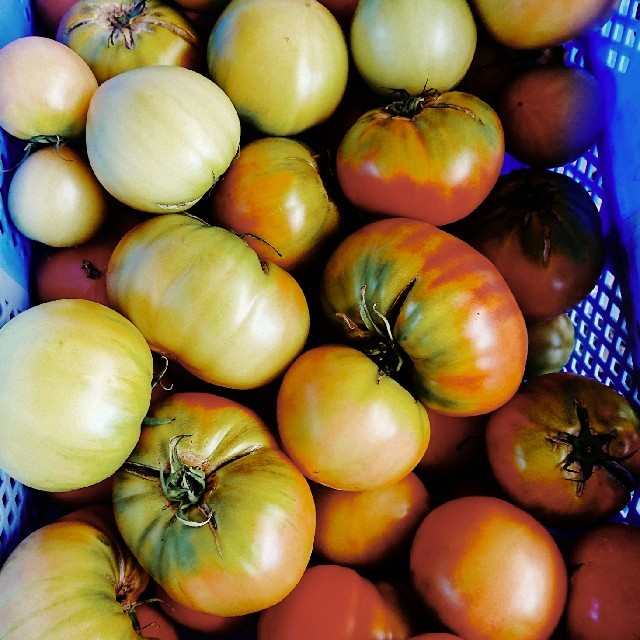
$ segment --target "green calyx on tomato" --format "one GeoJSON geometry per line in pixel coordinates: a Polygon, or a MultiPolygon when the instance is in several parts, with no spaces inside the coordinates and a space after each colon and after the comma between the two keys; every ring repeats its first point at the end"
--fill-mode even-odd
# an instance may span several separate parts
{"type": "Polygon", "coordinates": [[[345,313],[337,313],[336,316],[343,321],[351,338],[358,342],[360,350],[375,362],[379,367],[380,375],[391,375],[400,371],[404,361],[401,349],[394,338],[392,326],[397,318],[400,308],[417,280],[413,278],[403,289],[392,304],[386,316],[377,309],[378,303],[374,301],[370,310],[366,300],[366,285],[362,284],[359,305],[360,317],[365,327],[365,331],[345,313]],[[372,312],[379,318],[379,323],[374,319],[372,312]]]}
{"type": "Polygon", "coordinates": [[[419,95],[413,96],[403,89],[395,89],[392,93],[399,94],[399,98],[382,109],[387,112],[392,116],[395,116],[411,118],[427,108],[442,108],[460,111],[482,124],[482,119],[470,109],[450,102],[442,102],[443,93],[436,89],[432,88],[423,90],[419,95]]]}
{"type": "Polygon", "coordinates": [[[560,431],[554,436],[547,436],[548,440],[553,443],[567,446],[569,450],[562,464],[563,470],[578,474],[575,479],[577,496],[582,496],[585,484],[593,474],[594,468],[601,467],[628,492],[632,492],[637,486],[637,481],[633,474],[620,463],[632,457],[638,450],[634,450],[622,456],[614,456],[608,452],[608,444],[616,438],[615,433],[598,433],[593,431],[590,426],[588,409],[574,398],[575,407],[579,425],[579,431],[574,434],[564,431],[560,431]],[[579,470],[572,468],[577,466],[579,470]]]}

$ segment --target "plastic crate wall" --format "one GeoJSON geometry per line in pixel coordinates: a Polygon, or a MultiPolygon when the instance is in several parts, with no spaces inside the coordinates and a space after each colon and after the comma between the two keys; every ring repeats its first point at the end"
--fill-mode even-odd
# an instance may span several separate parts
{"type": "MultiPolygon", "coordinates": [[[[640,315],[640,210],[640,150],[636,130],[635,103],[640,91],[640,1],[622,0],[617,12],[600,31],[568,46],[571,62],[587,67],[600,79],[607,96],[607,128],[598,145],[574,163],[558,169],[582,183],[589,191],[601,210],[607,240],[608,258],[601,278],[589,297],[569,313],[576,328],[576,347],[565,370],[591,377],[614,387],[640,409],[639,376],[633,360],[640,362],[638,319],[640,315]]],[[[29,305],[29,245],[12,226],[6,212],[7,174],[0,174],[0,326],[29,305]]],[[[18,542],[41,523],[46,516],[36,512],[37,503],[32,492],[0,471],[0,566],[18,542]]],[[[15,38],[35,32],[30,0],[0,0],[0,47],[15,38]]],[[[0,130],[0,157],[3,169],[9,169],[19,161],[23,145],[0,130]]],[[[618,518],[640,524],[639,496],[635,496],[618,518]]]]}

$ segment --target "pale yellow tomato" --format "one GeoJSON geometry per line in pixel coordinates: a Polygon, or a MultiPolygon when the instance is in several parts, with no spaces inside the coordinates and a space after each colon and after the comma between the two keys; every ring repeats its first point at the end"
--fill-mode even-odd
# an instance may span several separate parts
{"type": "Polygon", "coordinates": [[[16,170],[9,187],[8,198],[8,210],[13,222],[20,232],[28,238],[51,247],[69,247],[91,240],[102,226],[107,216],[107,194],[94,175],[88,163],[80,153],[71,148],[47,146],[29,155],[16,170]]]}
{"type": "Polygon", "coordinates": [[[229,95],[240,115],[262,132],[272,135],[288,136],[297,134],[325,120],[334,112],[344,93],[348,74],[348,48],[342,29],[330,11],[316,0],[233,0],[225,9],[215,24],[209,39],[207,56],[209,71],[214,81],[229,95]]]}

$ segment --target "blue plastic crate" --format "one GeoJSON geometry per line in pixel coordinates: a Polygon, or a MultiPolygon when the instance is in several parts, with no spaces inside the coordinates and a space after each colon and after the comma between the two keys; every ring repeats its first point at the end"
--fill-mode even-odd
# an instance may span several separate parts
{"type": "MultiPolygon", "coordinates": [[[[586,67],[598,77],[605,90],[607,126],[597,145],[575,162],[558,169],[581,183],[588,189],[601,212],[607,241],[607,259],[601,278],[589,297],[569,313],[576,328],[575,350],[565,369],[603,382],[617,389],[640,410],[640,369],[633,361],[640,362],[640,137],[637,133],[636,105],[640,96],[640,1],[622,0],[616,15],[599,31],[582,40],[569,43],[568,50],[571,61],[586,67]]],[[[30,246],[12,225],[6,211],[7,174],[0,173],[0,326],[29,306],[29,285],[30,246]]],[[[33,492],[0,471],[0,566],[20,540],[42,523],[44,515],[37,512],[33,492]]],[[[0,47],[13,39],[35,32],[30,0],[0,0],[0,47]]],[[[5,169],[12,167],[21,157],[23,145],[0,130],[0,165],[5,169]]],[[[640,496],[636,495],[618,518],[640,525],[640,496]]]]}

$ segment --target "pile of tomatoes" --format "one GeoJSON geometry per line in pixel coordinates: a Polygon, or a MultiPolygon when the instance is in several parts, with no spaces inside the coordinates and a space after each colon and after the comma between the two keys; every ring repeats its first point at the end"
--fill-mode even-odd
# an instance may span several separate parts
{"type": "Polygon", "coordinates": [[[595,287],[604,266],[606,244],[598,208],[583,185],[552,169],[575,160],[595,144],[603,126],[604,92],[595,77],[565,60],[563,44],[604,24],[618,4],[609,0],[527,3],[511,0],[35,0],[41,35],[21,37],[0,49],[0,127],[24,145],[24,156],[9,171],[8,212],[17,229],[33,243],[32,305],[0,328],[0,468],[56,506],[56,517],[23,539],[0,570],[0,638],[209,638],[401,640],[632,640],[640,627],[640,599],[634,585],[640,566],[640,529],[614,520],[640,482],[640,415],[628,399],[599,381],[561,371],[574,349],[574,328],[567,313],[595,287]],[[504,171],[507,151],[521,168],[504,171]]]}

